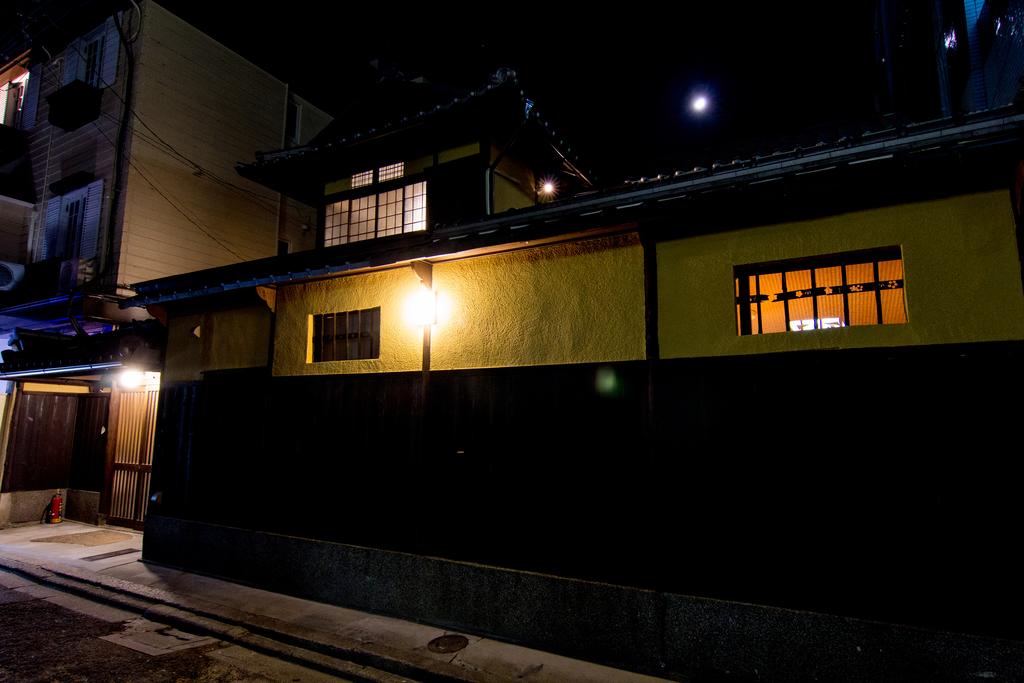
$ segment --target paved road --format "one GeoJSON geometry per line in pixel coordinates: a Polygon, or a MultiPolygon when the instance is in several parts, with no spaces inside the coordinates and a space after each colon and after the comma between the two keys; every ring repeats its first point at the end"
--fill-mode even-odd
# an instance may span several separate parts
{"type": "Polygon", "coordinates": [[[194,681],[213,682],[244,681],[301,683],[339,680],[324,674],[213,639],[182,632],[127,612],[37,585],[5,572],[0,572],[0,681],[118,681],[163,682],[194,681]]]}

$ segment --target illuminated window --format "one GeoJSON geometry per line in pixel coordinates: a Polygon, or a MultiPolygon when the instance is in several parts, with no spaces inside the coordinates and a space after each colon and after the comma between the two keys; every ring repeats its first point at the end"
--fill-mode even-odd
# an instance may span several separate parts
{"type": "Polygon", "coordinates": [[[380,349],[380,307],[375,308],[324,314],[312,315],[312,362],[318,362],[378,358],[380,349]]]}
{"type": "Polygon", "coordinates": [[[0,124],[15,128],[21,127],[21,116],[25,100],[30,73],[25,71],[18,76],[0,85],[0,124]]]}
{"type": "Polygon", "coordinates": [[[426,181],[421,181],[375,194],[338,201],[327,205],[325,211],[324,245],[329,246],[369,239],[426,230],[426,181]]]}
{"type": "Polygon", "coordinates": [[[790,261],[748,265],[734,268],[737,327],[738,335],[750,335],[780,332],[800,332],[862,325],[901,324],[907,322],[902,255],[898,246],[881,249],[790,261]]]}
{"type": "Polygon", "coordinates": [[[373,170],[369,170],[363,172],[357,173],[352,176],[351,187],[356,188],[367,186],[373,183],[373,170]]]}
{"type": "Polygon", "coordinates": [[[382,182],[402,177],[404,174],[404,162],[400,162],[382,167],[380,167],[378,171],[378,182],[382,182]]]}

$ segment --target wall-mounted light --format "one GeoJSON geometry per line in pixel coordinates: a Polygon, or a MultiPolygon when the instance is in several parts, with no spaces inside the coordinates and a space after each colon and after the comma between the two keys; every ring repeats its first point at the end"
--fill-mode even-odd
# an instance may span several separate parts
{"type": "Polygon", "coordinates": [[[136,389],[144,384],[145,378],[145,374],[141,371],[130,369],[126,369],[119,375],[118,380],[119,385],[124,389],[136,389]]]}
{"type": "Polygon", "coordinates": [[[126,368],[118,375],[116,380],[118,385],[125,390],[135,390],[144,387],[148,389],[154,389],[159,385],[160,379],[160,372],[146,372],[130,368],[126,368]]]}
{"type": "Polygon", "coordinates": [[[434,325],[437,321],[437,297],[435,292],[422,284],[419,289],[411,296],[409,303],[409,318],[413,325],[420,326],[427,326],[434,325]]]}
{"type": "Polygon", "coordinates": [[[411,267],[419,279],[420,285],[417,290],[408,300],[406,306],[406,316],[411,325],[427,328],[437,323],[437,295],[433,289],[432,264],[426,261],[412,261],[411,267]]]}

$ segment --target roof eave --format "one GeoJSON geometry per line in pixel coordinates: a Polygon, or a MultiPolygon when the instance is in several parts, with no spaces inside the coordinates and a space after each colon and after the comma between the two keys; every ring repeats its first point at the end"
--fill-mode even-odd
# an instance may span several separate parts
{"type": "MultiPolygon", "coordinates": [[[[415,241],[380,250],[381,244],[355,243],[343,252],[326,250],[300,253],[316,255],[323,265],[298,271],[290,270],[278,257],[237,265],[250,273],[246,278],[217,282],[219,269],[203,272],[203,277],[171,278],[139,284],[139,295],[122,304],[139,306],[203,296],[248,287],[300,281],[337,274],[403,259],[425,258],[481,245],[518,241],[560,231],[578,230],[581,222],[594,225],[628,222],[670,200],[703,195],[741,186],[748,187],[785,177],[817,174],[839,168],[869,168],[872,163],[894,159],[897,155],[939,149],[949,158],[970,147],[1020,142],[1024,115],[1006,109],[973,118],[958,126],[922,127],[915,132],[891,135],[849,147],[826,147],[716,170],[700,169],[605,192],[588,195],[515,212],[509,212],[464,224],[441,227],[415,241]],[[332,257],[344,253],[347,257],[331,264],[332,257]],[[264,262],[268,272],[259,274],[264,262]]],[[[299,264],[311,258],[307,256],[293,260],[299,264]]]]}

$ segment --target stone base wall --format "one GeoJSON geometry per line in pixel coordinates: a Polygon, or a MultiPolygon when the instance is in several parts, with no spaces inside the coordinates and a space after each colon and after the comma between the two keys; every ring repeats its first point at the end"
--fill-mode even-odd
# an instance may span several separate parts
{"type": "Polygon", "coordinates": [[[630,588],[184,520],[152,514],[147,518],[143,559],[332,604],[424,622],[655,675],[686,680],[729,680],[844,681],[887,680],[898,671],[904,680],[959,680],[979,676],[1008,680],[1024,678],[1024,643],[983,637],[959,635],[827,615],[630,588]]]}

